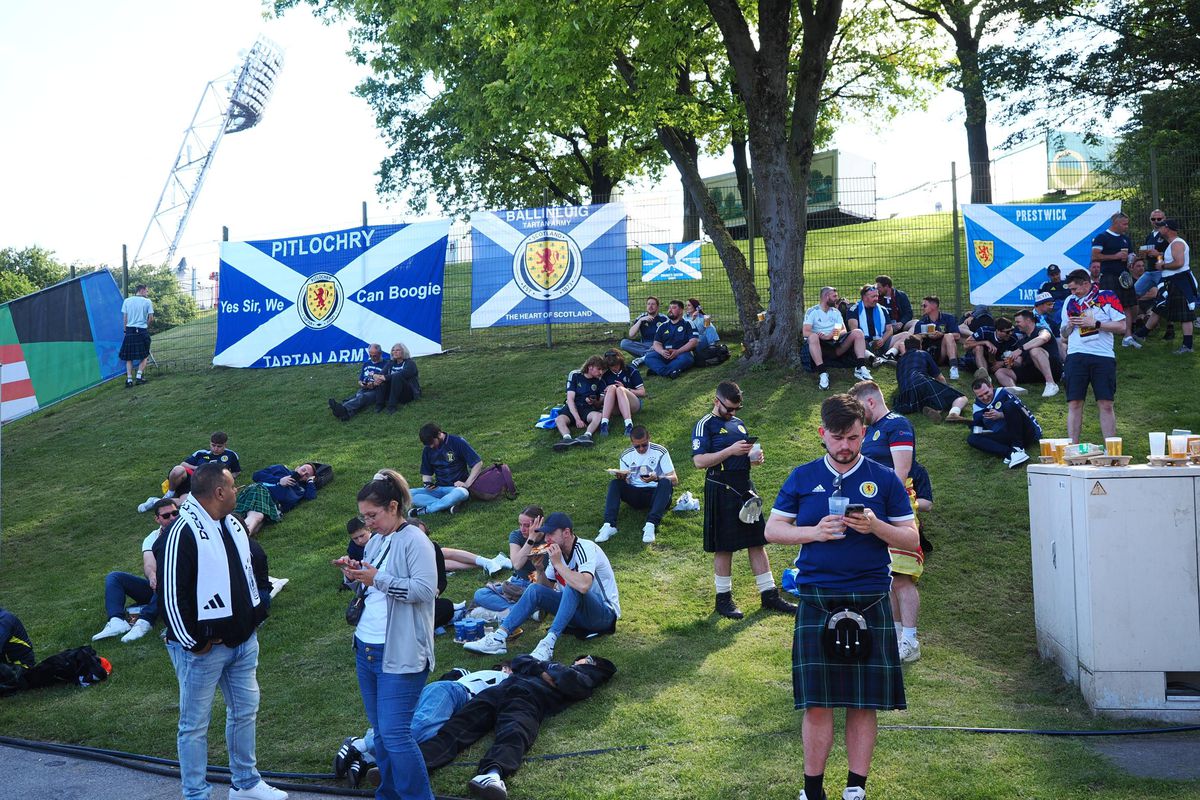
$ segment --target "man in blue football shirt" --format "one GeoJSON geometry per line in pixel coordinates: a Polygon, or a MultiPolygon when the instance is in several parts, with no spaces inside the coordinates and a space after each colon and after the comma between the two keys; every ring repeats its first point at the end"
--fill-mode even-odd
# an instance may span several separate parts
{"type": "Polygon", "coordinates": [[[649,296],[646,301],[646,313],[634,319],[628,331],[628,337],[621,340],[619,347],[634,356],[633,367],[641,367],[645,356],[653,348],[654,336],[658,326],[667,321],[667,317],[659,312],[660,300],[654,296],[649,296]]]}
{"type": "MultiPolygon", "coordinates": [[[[1135,309],[1137,302],[1137,296],[1133,288],[1134,284],[1129,268],[1132,245],[1128,236],[1129,220],[1126,214],[1118,212],[1112,216],[1109,228],[1095,237],[1092,242],[1091,259],[1100,263],[1099,286],[1101,290],[1113,292],[1118,298],[1123,309],[1135,309]]],[[[1131,336],[1133,318],[1131,313],[1125,317],[1125,337],[1131,336]]]]}
{"type": "Polygon", "coordinates": [[[381,345],[374,343],[368,346],[368,359],[360,369],[358,377],[358,390],[352,397],[340,403],[334,398],[328,398],[328,404],[335,417],[344,422],[369,405],[375,405],[377,411],[383,411],[387,397],[387,377],[389,362],[383,358],[381,345]]]}
{"type": "Polygon", "coordinates": [[[553,420],[561,438],[554,446],[553,450],[560,451],[575,445],[589,447],[594,444],[593,436],[603,421],[603,398],[605,383],[602,378],[607,362],[600,356],[590,356],[580,368],[569,373],[567,378],[565,409],[553,420]],[[572,422],[576,428],[585,429],[578,437],[572,438],[570,434],[572,422]]]}
{"type": "Polygon", "coordinates": [[[906,709],[903,678],[888,595],[891,584],[889,547],[915,550],[920,543],[908,495],[894,471],[863,457],[861,452],[867,413],[855,398],[841,393],[822,402],[820,434],[827,455],[793,469],[778,494],[766,528],[767,542],[802,546],[795,563],[801,600],[794,630],[792,671],[795,708],[804,710],[803,730],[804,786],[798,800],[823,800],[824,773],[833,739],[833,708],[846,708],[846,744],[849,773],[843,800],[862,800],[877,735],[877,710],[906,709]],[[845,514],[830,514],[830,496],[849,501],[845,514]],[[839,633],[836,639],[824,635],[832,622],[839,633]]]}
{"type": "Polygon", "coordinates": [[[421,514],[430,514],[448,509],[452,514],[456,506],[469,497],[469,488],[482,470],[482,460],[464,438],[443,432],[435,423],[426,423],[417,434],[424,445],[420,469],[423,486],[411,491],[413,510],[421,514]]]}
{"type": "Polygon", "coordinates": [[[684,319],[684,303],[679,300],[672,300],[668,306],[667,321],[659,325],[654,337],[653,349],[645,354],[644,363],[648,370],[658,375],[674,379],[694,364],[693,352],[699,343],[698,333],[688,320],[684,319]]]}
{"type": "Polygon", "coordinates": [[[973,409],[973,429],[967,440],[969,445],[985,452],[1004,456],[1003,463],[1012,469],[1029,460],[1025,448],[1035,444],[1042,435],[1042,428],[1030,410],[1006,387],[994,389],[990,380],[982,377],[973,381],[972,386],[976,399],[973,409]]]}

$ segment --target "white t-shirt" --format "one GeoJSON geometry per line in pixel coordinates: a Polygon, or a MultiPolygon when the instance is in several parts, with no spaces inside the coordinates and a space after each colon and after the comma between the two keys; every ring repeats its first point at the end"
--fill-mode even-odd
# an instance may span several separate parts
{"type": "Polygon", "coordinates": [[[154,313],[152,302],[147,298],[136,294],[123,300],[122,311],[127,327],[148,328],[148,317],[154,313]]]}
{"type": "Polygon", "coordinates": [[[819,304],[810,308],[806,313],[803,324],[812,326],[812,332],[819,334],[831,334],[835,328],[845,328],[845,322],[840,311],[834,306],[825,311],[819,304]]]}
{"type": "Polygon", "coordinates": [[[499,670],[480,670],[468,674],[460,678],[456,682],[466,687],[473,697],[486,689],[491,688],[501,683],[509,677],[509,673],[499,670]]]}
{"type": "MultiPolygon", "coordinates": [[[[1119,310],[1119,301],[1112,292],[1095,289],[1082,299],[1072,296],[1068,298],[1063,310],[1063,327],[1068,326],[1068,317],[1082,311],[1091,314],[1098,324],[1125,320],[1125,314],[1119,310]]],[[[1078,327],[1072,327],[1068,339],[1068,355],[1079,353],[1114,358],[1114,338],[1112,333],[1094,328],[1082,333],[1078,327]]]]}
{"type": "MultiPolygon", "coordinates": [[[[386,593],[377,589],[372,586],[367,589],[363,611],[355,630],[355,635],[358,640],[366,644],[384,644],[386,640],[387,614],[386,593]]],[[[383,545],[374,560],[373,565],[379,568],[386,565],[386,559],[393,543],[389,539],[383,545]]]]}
{"type": "Polygon", "coordinates": [[[619,461],[620,469],[629,471],[627,482],[635,488],[654,488],[658,479],[674,471],[672,459],[665,447],[651,442],[644,453],[639,453],[637,449],[631,446],[622,453],[619,461]]]}
{"type": "MultiPolygon", "coordinates": [[[[567,567],[573,571],[591,574],[595,577],[591,591],[595,591],[598,585],[603,594],[605,605],[612,610],[617,618],[621,616],[618,591],[614,572],[608,558],[601,548],[593,541],[576,538],[574,549],[566,561],[567,567]]],[[[563,585],[566,583],[557,577],[553,564],[549,563],[546,569],[546,577],[563,585]]]]}
{"type": "Polygon", "coordinates": [[[155,528],[144,538],[142,546],[142,552],[148,552],[152,551],[153,546],[160,534],[160,528],[155,528]]]}

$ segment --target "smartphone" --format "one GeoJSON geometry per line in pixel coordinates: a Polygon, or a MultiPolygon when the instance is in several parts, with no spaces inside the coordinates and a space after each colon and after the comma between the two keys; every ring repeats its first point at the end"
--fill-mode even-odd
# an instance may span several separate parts
{"type": "Polygon", "coordinates": [[[848,504],[845,511],[847,515],[854,514],[861,515],[865,511],[865,504],[848,504]]]}
{"type": "Polygon", "coordinates": [[[749,436],[745,438],[746,443],[755,444],[758,440],[758,436],[749,436]]]}

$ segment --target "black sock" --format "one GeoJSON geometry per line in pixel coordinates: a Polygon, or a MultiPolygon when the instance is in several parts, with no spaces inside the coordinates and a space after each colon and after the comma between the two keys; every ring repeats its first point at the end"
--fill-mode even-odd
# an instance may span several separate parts
{"type": "Polygon", "coordinates": [[[1135,330],[1133,334],[1136,338],[1143,339],[1149,337],[1149,330],[1143,324],[1135,330]]]}
{"type": "Polygon", "coordinates": [[[860,775],[849,770],[847,780],[847,788],[852,788],[856,787],[865,789],[865,785],[867,780],[867,775],[860,775]]]}
{"type": "Polygon", "coordinates": [[[856,367],[860,368],[866,366],[867,362],[865,358],[856,358],[856,367]]]}
{"type": "Polygon", "coordinates": [[[804,790],[807,800],[822,800],[823,796],[823,785],[824,773],[815,776],[811,776],[807,774],[804,775],[804,790]]]}
{"type": "Polygon", "coordinates": [[[1182,345],[1187,348],[1193,348],[1193,335],[1186,335],[1182,337],[1182,345]]]}

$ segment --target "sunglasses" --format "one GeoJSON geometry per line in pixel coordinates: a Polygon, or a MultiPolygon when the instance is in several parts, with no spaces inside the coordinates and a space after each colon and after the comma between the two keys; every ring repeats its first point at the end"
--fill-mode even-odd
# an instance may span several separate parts
{"type": "Polygon", "coordinates": [[[728,405],[719,398],[717,398],[717,403],[728,413],[735,413],[743,408],[743,404],[732,406],[728,405]]]}
{"type": "Polygon", "coordinates": [[[637,443],[633,443],[633,447],[639,451],[647,449],[649,445],[648,440],[647,442],[637,443]]]}
{"type": "Polygon", "coordinates": [[[1164,218],[1151,218],[1151,222],[1155,225],[1160,225],[1164,224],[1165,220],[1164,218]]]}
{"type": "Polygon", "coordinates": [[[163,519],[169,519],[174,518],[179,516],[178,510],[173,510],[171,511],[157,514],[158,518],[163,519]]]}

